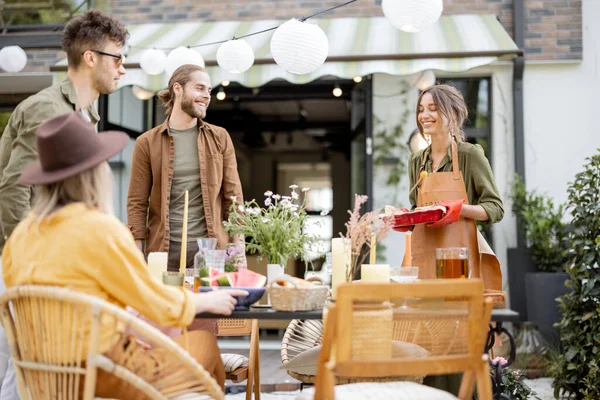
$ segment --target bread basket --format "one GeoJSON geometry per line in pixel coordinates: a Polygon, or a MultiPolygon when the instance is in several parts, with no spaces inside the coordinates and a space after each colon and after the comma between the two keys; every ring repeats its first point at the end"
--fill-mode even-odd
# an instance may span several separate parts
{"type": "Polygon", "coordinates": [[[329,287],[318,283],[312,283],[285,275],[270,283],[268,290],[272,309],[279,311],[308,311],[320,309],[324,307],[329,291],[329,287]]]}

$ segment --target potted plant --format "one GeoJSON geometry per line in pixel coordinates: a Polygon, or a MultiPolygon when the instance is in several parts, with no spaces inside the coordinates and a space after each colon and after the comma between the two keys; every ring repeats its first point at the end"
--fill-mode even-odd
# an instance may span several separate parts
{"type": "Polygon", "coordinates": [[[290,257],[299,258],[308,263],[307,252],[315,245],[317,238],[307,233],[305,228],[308,221],[308,215],[305,209],[305,193],[310,189],[302,187],[300,195],[296,190],[298,185],[290,185],[291,190],[290,196],[282,196],[271,191],[265,191],[264,207],[260,206],[254,199],[243,204],[238,204],[233,196],[232,203],[228,220],[223,222],[225,229],[231,236],[241,234],[246,238],[246,250],[251,254],[259,254],[259,260],[267,257],[267,274],[270,279],[277,275],[283,274],[285,266],[290,257]],[[304,197],[299,204],[300,196],[304,197]]]}
{"type": "Polygon", "coordinates": [[[566,292],[565,282],[569,276],[565,271],[569,244],[568,233],[569,225],[564,222],[565,210],[565,204],[555,205],[550,197],[532,191],[528,191],[520,178],[516,176],[512,190],[512,212],[519,217],[523,224],[527,249],[537,272],[526,273],[525,278],[527,319],[535,323],[543,337],[551,344],[558,344],[558,332],[554,325],[560,318],[557,304],[555,299],[566,292]]]}
{"type": "Polygon", "coordinates": [[[561,393],[577,399],[600,399],[600,344],[599,340],[600,324],[600,160],[600,153],[596,153],[593,157],[587,159],[584,171],[576,175],[575,180],[569,186],[568,208],[572,215],[569,252],[566,270],[569,275],[568,286],[571,290],[558,299],[562,318],[558,324],[561,340],[561,351],[550,362],[550,368],[556,398],[561,393]]]}

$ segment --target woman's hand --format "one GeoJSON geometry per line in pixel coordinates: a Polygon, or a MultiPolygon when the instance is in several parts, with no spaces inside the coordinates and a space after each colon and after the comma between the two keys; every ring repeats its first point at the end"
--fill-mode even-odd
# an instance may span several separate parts
{"type": "Polygon", "coordinates": [[[234,296],[247,296],[249,292],[239,289],[223,289],[219,290],[215,290],[208,292],[195,294],[195,299],[196,313],[200,313],[204,312],[223,315],[227,316],[231,314],[237,302],[234,296]]]}

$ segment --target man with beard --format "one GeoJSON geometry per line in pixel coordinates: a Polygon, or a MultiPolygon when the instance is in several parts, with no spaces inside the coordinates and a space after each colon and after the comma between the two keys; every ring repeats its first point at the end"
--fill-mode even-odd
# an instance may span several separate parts
{"type": "Polygon", "coordinates": [[[154,252],[168,252],[168,271],[179,271],[183,220],[184,198],[186,189],[189,194],[187,244],[187,268],[193,267],[194,254],[198,251],[197,238],[217,238],[217,248],[225,249],[230,239],[223,226],[223,221],[228,218],[233,197],[237,203],[242,203],[242,188],[238,173],[235,152],[230,136],[226,130],[203,121],[211,99],[211,80],[205,69],[196,65],[187,64],[178,68],[169,80],[169,87],[157,94],[166,109],[167,117],[163,124],[143,134],[136,140],[133,155],[127,206],[128,223],[139,248],[147,254],[154,252]]]}
{"type": "MultiPolygon", "coordinates": [[[[36,130],[44,122],[59,115],[77,110],[89,121],[95,125],[100,117],[92,104],[100,95],[114,92],[121,76],[125,74],[123,48],[129,34],[122,24],[110,16],[97,10],[92,10],[73,19],[65,26],[62,36],[62,48],[66,52],[68,61],[67,79],[43,90],[21,102],[14,110],[0,139],[0,255],[8,237],[19,222],[28,215],[31,205],[33,187],[19,185],[17,182],[24,168],[37,157],[36,140],[36,130]]],[[[4,331],[0,326],[0,399],[19,399],[4,331]]],[[[5,290],[0,271],[0,295],[5,290]]]]}

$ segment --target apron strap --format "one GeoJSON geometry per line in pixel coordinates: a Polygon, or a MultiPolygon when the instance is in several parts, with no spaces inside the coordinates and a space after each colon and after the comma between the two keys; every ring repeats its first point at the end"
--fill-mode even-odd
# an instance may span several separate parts
{"type": "Polygon", "coordinates": [[[420,172],[424,170],[425,170],[426,160],[425,152],[424,152],[422,157],[421,164],[419,171],[420,172]]]}
{"type": "Polygon", "coordinates": [[[453,171],[452,169],[453,179],[456,180],[460,180],[461,178],[460,171],[458,165],[458,155],[456,139],[453,135],[452,137],[452,144],[451,142],[452,150],[452,163],[453,171]]]}

